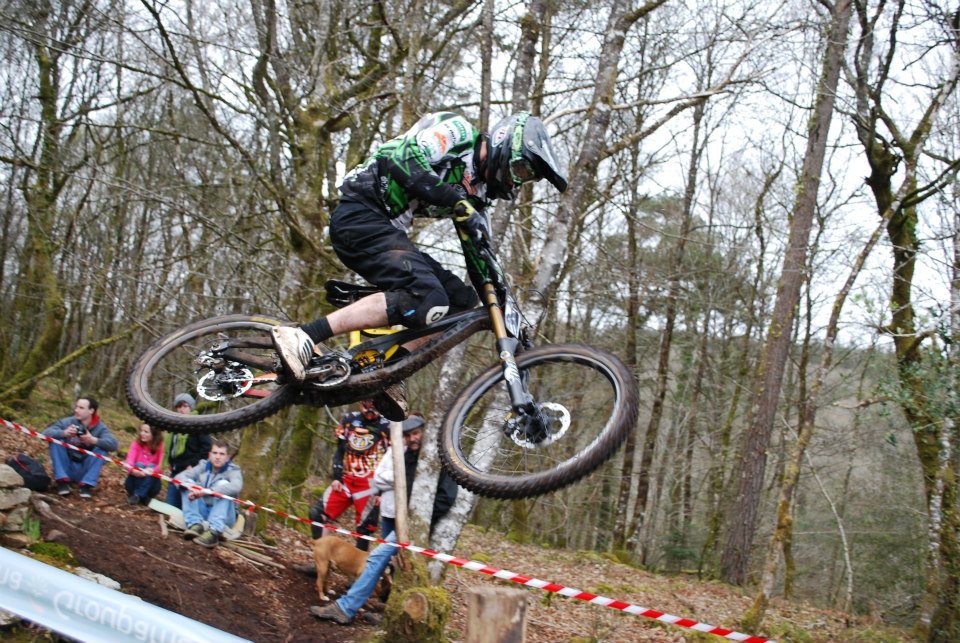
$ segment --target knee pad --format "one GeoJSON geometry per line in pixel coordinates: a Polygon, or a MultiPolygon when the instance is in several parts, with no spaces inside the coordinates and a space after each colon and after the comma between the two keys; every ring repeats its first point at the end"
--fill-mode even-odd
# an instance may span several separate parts
{"type": "Polygon", "coordinates": [[[388,313],[388,321],[392,324],[401,324],[409,328],[421,328],[437,322],[445,316],[449,309],[449,301],[445,292],[441,289],[432,289],[420,297],[409,291],[392,291],[387,293],[388,313]]]}

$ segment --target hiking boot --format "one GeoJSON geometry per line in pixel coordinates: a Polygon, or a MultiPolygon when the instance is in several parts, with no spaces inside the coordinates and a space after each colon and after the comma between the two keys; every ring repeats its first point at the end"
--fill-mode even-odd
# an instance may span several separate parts
{"type": "Polygon", "coordinates": [[[274,346],[286,371],[296,382],[303,382],[305,377],[305,368],[309,363],[313,354],[314,342],[302,329],[286,326],[275,326],[270,329],[274,346]]]}
{"type": "Polygon", "coordinates": [[[209,530],[204,532],[194,540],[195,543],[207,548],[212,548],[216,547],[220,540],[220,533],[210,530],[209,530]]]}
{"type": "Polygon", "coordinates": [[[309,611],[315,617],[322,620],[330,620],[342,625],[347,625],[351,623],[353,619],[344,612],[335,601],[323,607],[317,606],[311,606],[309,611]]]}
{"type": "Polygon", "coordinates": [[[90,485],[80,484],[79,487],[79,497],[86,499],[91,499],[93,496],[93,489],[90,485]]]}
{"type": "Polygon", "coordinates": [[[189,526],[185,531],[182,538],[189,540],[193,539],[199,536],[204,533],[204,529],[202,524],[198,523],[189,526]]]}
{"type": "Polygon", "coordinates": [[[401,422],[407,417],[408,408],[406,398],[406,385],[405,380],[392,385],[372,398],[372,401],[379,413],[390,421],[401,422]]]}
{"type": "Polygon", "coordinates": [[[305,574],[309,576],[316,577],[317,575],[317,571],[315,563],[301,563],[293,564],[292,567],[295,571],[305,574]]]}
{"type": "Polygon", "coordinates": [[[141,501],[141,497],[135,494],[130,494],[132,495],[129,495],[127,500],[129,505],[135,505],[139,504],[141,501]]]}
{"type": "Polygon", "coordinates": [[[372,625],[378,625],[383,621],[383,616],[380,614],[372,612],[365,612],[362,616],[362,620],[366,623],[372,625]]]}
{"type": "Polygon", "coordinates": [[[71,492],[70,484],[69,481],[61,481],[57,483],[57,494],[63,496],[69,495],[71,492]]]}

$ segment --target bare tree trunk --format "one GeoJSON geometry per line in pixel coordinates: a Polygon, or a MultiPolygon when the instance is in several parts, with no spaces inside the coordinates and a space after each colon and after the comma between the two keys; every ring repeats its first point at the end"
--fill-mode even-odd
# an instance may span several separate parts
{"type": "Polygon", "coordinates": [[[828,322],[820,359],[809,394],[803,404],[797,439],[787,465],[782,483],[777,511],[777,525],[771,538],[766,559],[764,564],[760,586],[750,613],[745,621],[755,627],[760,624],[773,593],[776,574],[780,559],[785,554],[792,537],[794,493],[799,480],[802,463],[815,428],[816,414],[825,380],[832,363],[833,351],[839,330],[839,318],[847,298],[867,259],[881,237],[885,225],[883,221],[874,231],[857,257],[844,284],[836,295],[828,322]]]}
{"type": "MultiPolygon", "coordinates": [[[[929,335],[918,332],[912,293],[916,256],[920,246],[917,205],[940,189],[956,174],[956,162],[944,162],[945,169],[928,184],[919,185],[918,170],[933,125],[949,97],[955,92],[960,74],[960,40],[956,14],[931,14],[936,28],[943,29],[950,54],[937,78],[931,80],[917,95],[926,104],[919,119],[909,119],[909,126],[900,128],[887,108],[892,102],[884,85],[891,80],[889,59],[894,55],[898,42],[898,28],[907,6],[901,1],[889,6],[891,16],[883,16],[889,5],[880,2],[875,10],[867,4],[856,5],[862,33],[857,46],[852,78],[856,92],[856,130],[872,173],[865,179],[873,194],[880,219],[887,221],[887,233],[893,249],[893,267],[890,300],[890,323],[885,330],[892,336],[897,360],[899,382],[904,395],[901,407],[912,428],[921,467],[928,517],[925,581],[916,628],[918,635],[930,641],[955,640],[960,626],[960,545],[957,541],[960,517],[957,501],[960,489],[953,463],[953,419],[928,400],[928,384],[938,376],[925,372],[923,343],[929,335]],[[886,35],[886,51],[877,51],[878,40],[886,35]],[[893,188],[894,177],[903,177],[898,188],[893,188]],[[890,23],[886,31],[877,29],[877,25],[890,23]]],[[[928,353],[932,359],[940,359],[935,350],[928,353]]]]}
{"type": "Polygon", "coordinates": [[[763,185],[754,203],[754,233],[758,242],[757,265],[748,296],[747,306],[748,314],[741,345],[733,362],[738,364],[725,419],[715,437],[716,448],[720,455],[711,465],[707,475],[709,499],[709,509],[707,521],[707,535],[702,546],[698,568],[698,574],[714,577],[716,573],[716,550],[720,537],[726,488],[725,481],[727,465],[729,461],[734,422],[752,365],[751,346],[758,315],[756,311],[760,294],[760,288],[765,276],[764,259],[766,243],[762,222],[764,210],[764,202],[782,172],[783,166],[782,161],[779,167],[765,175],[763,185]]]}
{"type": "MultiPolygon", "coordinates": [[[[452,511],[435,528],[431,535],[429,529],[436,489],[442,466],[439,455],[439,428],[446,412],[450,407],[456,395],[461,389],[466,370],[465,363],[466,345],[462,344],[453,348],[444,359],[431,402],[432,411],[427,418],[416,474],[412,487],[410,507],[411,535],[416,542],[430,542],[432,547],[441,551],[447,551],[455,545],[473,507],[462,506],[459,512],[452,511]]],[[[431,574],[436,582],[444,565],[431,565],[431,574]]],[[[462,488],[458,491],[457,504],[468,494],[462,488]]]]}
{"type": "Polygon", "coordinates": [[[596,80],[590,106],[590,117],[582,139],[583,143],[573,168],[569,172],[569,187],[563,195],[546,242],[541,253],[541,262],[534,278],[530,301],[525,307],[526,312],[535,321],[534,325],[539,326],[549,309],[549,301],[556,289],[557,277],[564,262],[570,228],[580,216],[594,184],[594,170],[603,150],[605,134],[608,129],[619,63],[627,31],[638,20],[663,4],[666,0],[652,0],[636,10],[628,11],[629,3],[624,0],[614,0],[607,21],[606,34],[599,59],[596,80]]]}
{"type": "MultiPolygon", "coordinates": [[[[546,9],[546,0],[532,0],[527,6],[527,11],[520,22],[521,32],[516,55],[516,62],[511,95],[511,110],[514,114],[519,111],[532,109],[530,88],[532,83],[534,65],[536,61],[536,45],[547,18],[546,9]]],[[[492,219],[493,239],[502,239],[511,225],[514,210],[506,200],[499,200],[496,205],[492,219]]],[[[520,205],[529,202],[532,190],[531,186],[522,186],[520,192],[520,205]]],[[[545,49],[541,56],[541,64],[549,64],[548,53],[545,49]]],[[[517,259],[528,262],[530,257],[519,251],[517,259]]],[[[514,232],[518,236],[522,236],[522,232],[514,232]]],[[[496,124],[492,123],[488,126],[492,127],[496,124]]]]}
{"type": "MultiPolygon", "coordinates": [[[[627,215],[627,299],[626,303],[627,321],[625,336],[625,363],[633,374],[637,369],[637,336],[639,331],[640,281],[641,268],[638,249],[637,213],[639,208],[640,196],[638,190],[634,189],[631,194],[631,210],[627,215]]],[[[619,509],[616,513],[616,520],[614,525],[612,545],[615,550],[624,550],[628,535],[627,531],[633,523],[633,514],[629,511],[631,491],[636,478],[634,468],[637,445],[636,431],[629,431],[625,445],[616,505],[619,509]]],[[[635,172],[638,168],[639,149],[637,147],[631,155],[631,166],[635,172]]]]}
{"type": "MultiPolygon", "coordinates": [[[[650,475],[666,397],[670,367],[670,354],[678,309],[686,245],[693,216],[693,203],[697,185],[697,174],[703,149],[700,138],[705,105],[701,102],[693,110],[693,137],[681,213],[681,225],[668,267],[670,278],[664,323],[658,355],[657,380],[649,421],[645,434],[638,474],[637,495],[634,530],[639,534],[646,529],[647,513],[655,511],[656,506],[648,506],[650,493],[650,475]]],[[[649,553],[645,546],[638,553],[642,565],[646,563],[649,553]]]]}
{"type": "Polygon", "coordinates": [[[490,97],[492,81],[493,20],[495,7],[494,0],[484,0],[481,20],[482,24],[481,41],[481,78],[480,101],[480,115],[478,123],[478,128],[485,133],[490,127],[490,97]]]}
{"type": "Polygon", "coordinates": [[[791,217],[789,238],[765,350],[759,374],[759,386],[754,394],[753,409],[742,452],[733,515],[737,517],[729,529],[721,562],[721,577],[729,583],[741,585],[746,582],[751,550],[758,521],[758,511],[766,464],[766,457],[790,342],[790,333],[806,265],[807,244],[811,230],[843,56],[852,9],[850,0],[838,0],[834,4],[814,110],[808,129],[808,139],[800,180],[800,191],[791,217]]]}
{"type": "MultiPolygon", "coordinates": [[[[28,179],[24,196],[30,214],[17,297],[13,312],[14,321],[22,329],[38,328],[36,339],[28,352],[25,346],[20,347],[19,367],[12,378],[14,383],[27,381],[42,370],[57,355],[63,330],[66,308],[53,262],[56,240],[52,234],[56,217],[57,199],[68,177],[58,172],[62,167],[61,149],[63,125],[59,114],[60,46],[49,48],[45,40],[49,36],[53,41],[51,8],[48,3],[42,3],[31,12],[39,32],[39,37],[34,47],[38,75],[40,114],[40,158],[32,180],[28,179]],[[40,293],[39,305],[32,303],[40,293]]],[[[28,398],[33,386],[28,386],[20,392],[28,398]]]]}

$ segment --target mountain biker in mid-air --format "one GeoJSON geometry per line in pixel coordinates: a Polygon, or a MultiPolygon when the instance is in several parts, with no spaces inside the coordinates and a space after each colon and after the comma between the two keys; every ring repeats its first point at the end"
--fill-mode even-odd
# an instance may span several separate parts
{"type": "MultiPolygon", "coordinates": [[[[475,307],[479,302],[475,291],[411,242],[407,235],[414,216],[454,218],[467,233],[478,239],[490,234],[483,210],[491,199],[513,199],[515,186],[545,178],[563,193],[568,183],[554,155],[543,121],[523,111],[501,120],[488,135],[477,130],[464,117],[447,111],[426,115],[407,132],[381,145],[369,159],[347,174],[339,188],[342,198],[330,218],[330,236],[333,248],[342,262],[380,290],[301,327],[275,326],[271,332],[275,347],[289,376],[301,383],[316,344],[348,331],[399,324],[409,328],[422,328],[438,321],[447,314],[475,307]]],[[[391,386],[373,399],[379,411],[390,420],[401,421],[407,414],[404,382],[391,386]]]]}

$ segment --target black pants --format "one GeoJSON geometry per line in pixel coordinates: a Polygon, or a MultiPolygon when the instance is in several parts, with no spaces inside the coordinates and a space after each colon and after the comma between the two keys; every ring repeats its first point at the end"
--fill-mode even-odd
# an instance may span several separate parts
{"type": "Polygon", "coordinates": [[[357,202],[342,201],[330,218],[330,236],[334,250],[343,263],[386,294],[388,322],[392,324],[401,324],[408,327],[422,327],[440,319],[447,311],[454,312],[474,307],[480,302],[473,289],[427,254],[416,247],[402,230],[394,226],[386,215],[357,202]]]}

